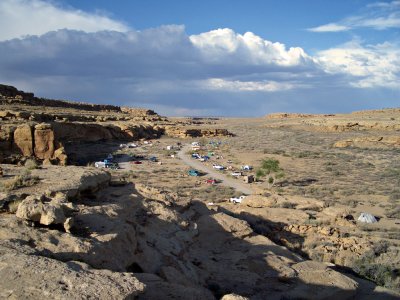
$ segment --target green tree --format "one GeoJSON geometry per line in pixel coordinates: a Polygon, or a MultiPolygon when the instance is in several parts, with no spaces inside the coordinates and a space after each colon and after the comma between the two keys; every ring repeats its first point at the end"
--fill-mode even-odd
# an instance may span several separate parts
{"type": "Polygon", "coordinates": [[[257,178],[268,176],[268,181],[269,187],[274,186],[277,180],[281,179],[285,176],[284,171],[280,166],[280,162],[277,160],[272,158],[268,158],[263,160],[260,167],[257,172],[256,175],[257,178]]]}

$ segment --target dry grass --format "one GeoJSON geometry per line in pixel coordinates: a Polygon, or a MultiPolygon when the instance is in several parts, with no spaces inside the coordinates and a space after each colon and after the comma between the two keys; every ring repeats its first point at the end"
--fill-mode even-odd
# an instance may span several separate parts
{"type": "Polygon", "coordinates": [[[30,175],[31,174],[22,174],[24,175],[19,175],[15,176],[11,179],[5,180],[0,183],[0,191],[7,192],[18,189],[18,188],[27,187],[33,186],[39,182],[39,177],[30,175]]]}

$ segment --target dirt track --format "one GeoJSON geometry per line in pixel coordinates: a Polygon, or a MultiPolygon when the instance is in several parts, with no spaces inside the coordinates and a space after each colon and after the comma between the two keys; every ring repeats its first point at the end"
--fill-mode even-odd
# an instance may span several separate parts
{"type": "Polygon", "coordinates": [[[248,195],[253,193],[251,189],[247,187],[244,183],[240,182],[240,179],[231,179],[226,176],[222,173],[207,166],[201,162],[190,157],[186,154],[190,149],[191,145],[185,145],[176,155],[186,164],[193,168],[207,173],[211,177],[220,180],[222,185],[234,188],[234,189],[248,195]]]}

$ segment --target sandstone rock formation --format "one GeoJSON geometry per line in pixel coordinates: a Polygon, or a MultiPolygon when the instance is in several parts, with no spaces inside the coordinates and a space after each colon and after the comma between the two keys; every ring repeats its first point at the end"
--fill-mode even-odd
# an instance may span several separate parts
{"type": "Polygon", "coordinates": [[[268,119],[273,119],[300,118],[304,118],[323,117],[329,117],[336,116],[333,114],[310,114],[292,113],[273,113],[266,115],[267,120],[268,119]]]}
{"type": "Polygon", "coordinates": [[[400,136],[368,136],[366,137],[360,137],[352,139],[338,141],[332,146],[339,148],[353,147],[362,148],[386,149],[389,148],[400,148],[400,136]]]}
{"type": "Polygon", "coordinates": [[[114,272],[107,270],[97,270],[92,268],[86,264],[81,262],[72,261],[65,263],[38,255],[29,255],[8,247],[0,246],[0,260],[1,268],[0,272],[2,280],[0,282],[0,298],[5,299],[79,299],[87,298],[100,299],[133,299],[145,290],[146,286],[131,274],[114,272]]]}
{"type": "Polygon", "coordinates": [[[173,126],[165,126],[165,132],[168,136],[180,138],[195,137],[209,137],[228,136],[232,136],[232,133],[225,129],[217,129],[219,128],[214,129],[192,128],[184,128],[173,126]]]}
{"type": "Polygon", "coordinates": [[[14,132],[14,136],[13,138],[16,149],[17,147],[23,156],[32,156],[33,154],[33,131],[30,125],[26,124],[17,127],[14,132]]]}
{"type": "Polygon", "coordinates": [[[34,151],[36,157],[40,159],[48,159],[52,158],[54,153],[55,147],[55,137],[54,132],[50,124],[39,124],[35,126],[34,137],[34,141],[35,146],[34,151]]]}

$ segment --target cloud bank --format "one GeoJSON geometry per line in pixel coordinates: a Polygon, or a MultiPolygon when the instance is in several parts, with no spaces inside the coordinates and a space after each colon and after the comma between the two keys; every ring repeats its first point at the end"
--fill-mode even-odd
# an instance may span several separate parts
{"type": "Polygon", "coordinates": [[[126,31],[130,28],[120,22],[107,17],[97,14],[91,14],[78,10],[72,9],[68,9],[56,6],[52,3],[38,0],[2,0],[0,3],[0,41],[22,37],[28,35],[41,35],[50,31],[61,29],[70,29],[81,30],[87,32],[95,32],[101,30],[126,31]]]}

